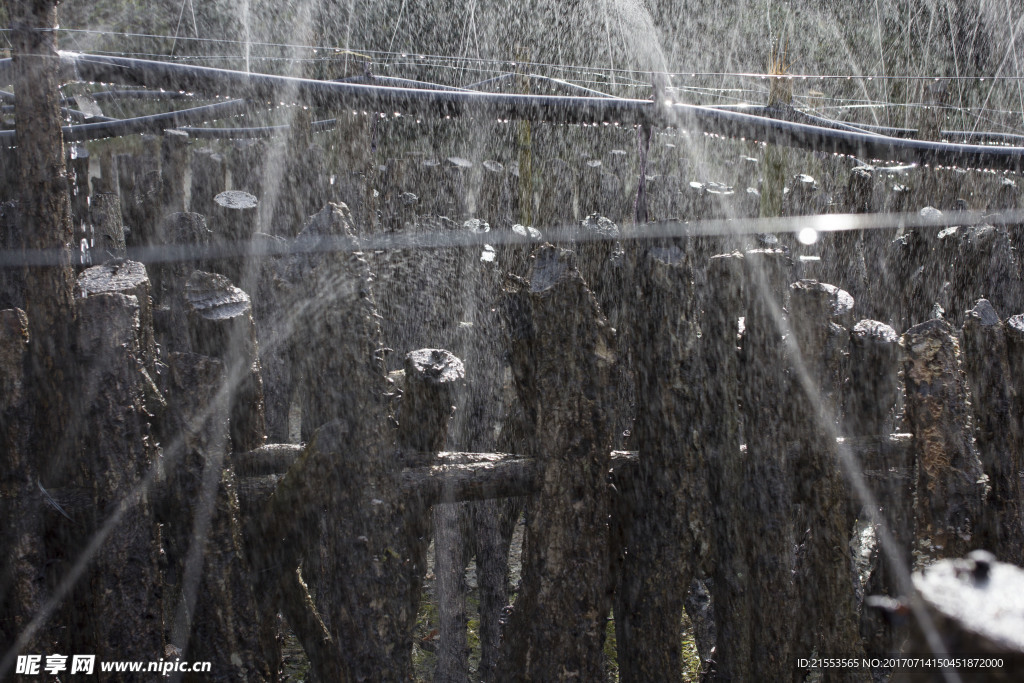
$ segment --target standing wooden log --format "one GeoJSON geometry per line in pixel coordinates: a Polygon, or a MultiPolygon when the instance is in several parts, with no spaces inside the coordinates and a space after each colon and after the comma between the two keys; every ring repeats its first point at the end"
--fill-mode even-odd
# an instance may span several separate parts
{"type": "Polygon", "coordinates": [[[791,413],[787,426],[796,442],[796,452],[790,463],[791,471],[798,475],[794,491],[794,502],[803,507],[798,533],[805,538],[803,564],[796,578],[804,627],[799,631],[803,651],[842,652],[855,656],[863,656],[849,551],[848,496],[830,424],[821,424],[822,413],[835,415],[836,374],[834,357],[830,357],[830,338],[836,334],[830,321],[836,288],[813,280],[802,280],[790,286],[790,316],[797,355],[790,359],[794,371],[791,413]],[[832,409],[820,410],[820,403],[831,404],[832,409]]]}
{"type": "MultiPolygon", "coordinates": [[[[398,440],[400,447],[408,453],[404,459],[407,464],[430,464],[437,459],[419,460],[425,456],[434,456],[445,447],[454,397],[454,389],[464,380],[465,372],[462,362],[450,352],[436,349],[421,349],[407,354],[405,360],[404,388],[400,410],[398,440]]],[[[408,611],[407,632],[414,630],[418,614],[423,579],[426,571],[426,557],[430,541],[430,502],[412,497],[405,503],[404,516],[410,562],[409,572],[411,604],[408,611]]],[[[441,623],[442,643],[457,643],[459,632],[464,647],[466,630],[464,620],[456,623],[441,623]]],[[[444,515],[437,513],[444,508],[454,509],[454,505],[442,505],[434,509],[435,553],[439,553],[442,542],[444,515]]],[[[439,657],[439,661],[460,661],[465,659],[464,652],[458,652],[456,657],[439,657]]],[[[435,575],[440,577],[444,575],[435,561],[435,575]]],[[[465,618],[465,598],[462,592],[462,617],[465,618]]],[[[439,585],[439,592],[445,593],[445,587],[439,585]]],[[[463,678],[469,674],[465,670],[463,678]]]]}
{"type": "Polygon", "coordinates": [[[234,680],[270,681],[280,659],[269,616],[259,610],[243,544],[235,474],[228,461],[230,392],[225,386],[228,376],[224,362],[203,355],[176,352],[169,354],[165,388],[170,406],[164,421],[165,461],[168,494],[163,522],[169,561],[168,579],[173,621],[170,625],[171,642],[187,659],[216,661],[234,680]]]}
{"type": "MultiPolygon", "coordinates": [[[[454,404],[454,388],[465,379],[465,371],[461,361],[449,352],[435,349],[422,349],[405,355],[405,382],[400,415],[399,443],[411,451],[436,461],[436,453],[443,450],[448,436],[448,424],[454,404]]],[[[464,505],[442,502],[432,510],[435,554],[434,572],[436,577],[439,607],[440,649],[434,675],[434,681],[466,680],[469,674],[467,657],[468,647],[466,628],[466,589],[464,585],[464,573],[462,529],[467,512],[464,505]]],[[[422,579],[429,535],[424,523],[429,514],[427,509],[419,509],[409,518],[414,564],[420,568],[412,576],[416,587],[413,592],[418,606],[418,594],[422,579]]],[[[411,614],[410,628],[415,626],[415,608],[411,614]]],[[[429,464],[407,458],[406,464],[429,464]]]]}
{"type": "Polygon", "coordinates": [[[98,265],[114,259],[124,259],[127,254],[126,240],[119,197],[113,193],[96,193],[91,197],[90,202],[89,220],[91,225],[90,253],[92,262],[98,265]]]}
{"type": "Polygon", "coordinates": [[[115,155],[117,166],[119,194],[127,242],[132,246],[147,246],[154,243],[154,233],[161,205],[162,183],[159,168],[159,152],[152,153],[115,155]]]}
{"type": "MultiPolygon", "coordinates": [[[[315,433],[311,443],[280,484],[257,522],[258,534],[276,541],[260,551],[258,570],[271,570],[264,581],[286,574],[305,556],[307,541],[327,549],[326,562],[318,579],[324,592],[320,606],[330,627],[325,636],[307,628],[301,635],[315,673],[326,680],[407,679],[411,672],[411,635],[407,630],[413,582],[408,569],[412,563],[402,527],[405,517],[398,503],[398,465],[387,424],[383,363],[380,354],[380,329],[370,286],[370,271],[360,252],[312,253],[305,271],[311,292],[330,293],[316,298],[298,323],[311,344],[346,342],[319,363],[307,366],[306,385],[318,396],[306,398],[304,420],[331,420],[315,433]],[[324,539],[317,538],[325,509],[327,522],[324,539]]],[[[327,206],[323,235],[355,238],[339,206],[327,206]]],[[[293,626],[300,626],[303,613],[292,599],[281,601],[293,626]]],[[[310,225],[305,239],[315,240],[319,234],[310,225]]]]}
{"type": "Polygon", "coordinates": [[[906,418],[914,437],[914,452],[917,474],[915,501],[915,558],[922,562],[932,559],[962,556],[979,542],[975,535],[980,531],[984,516],[983,507],[988,487],[972,433],[972,420],[969,412],[967,384],[962,370],[960,346],[949,324],[941,320],[932,320],[908,329],[900,341],[906,354],[904,373],[906,388],[906,418]]]}
{"type": "Polygon", "coordinates": [[[214,198],[226,189],[226,167],[223,156],[208,148],[203,148],[193,152],[191,163],[191,178],[189,210],[194,213],[199,213],[205,216],[211,216],[214,209],[214,198]]]}
{"type": "Polygon", "coordinates": [[[214,210],[211,219],[215,242],[231,252],[229,256],[216,262],[216,269],[234,282],[238,282],[245,291],[253,291],[255,284],[255,270],[252,263],[250,241],[257,230],[258,218],[258,199],[253,195],[239,190],[230,190],[219,193],[214,199],[214,210]]]}
{"type": "Polygon", "coordinates": [[[118,293],[136,297],[140,329],[140,358],[152,374],[157,357],[153,329],[153,309],[150,295],[151,285],[144,265],[134,261],[114,261],[102,265],[89,268],[80,275],[76,284],[76,296],[86,297],[102,293],[118,293]]]}
{"type": "Polygon", "coordinates": [[[749,680],[753,674],[751,669],[753,605],[747,578],[750,530],[746,523],[748,513],[745,496],[747,488],[747,455],[740,447],[742,435],[739,417],[739,361],[737,351],[738,321],[743,309],[743,254],[736,252],[712,257],[709,261],[705,324],[701,326],[705,337],[703,360],[709,374],[713,372],[716,379],[701,386],[704,404],[714,412],[717,429],[709,430],[705,440],[706,460],[709,465],[709,489],[716,504],[713,509],[713,596],[717,639],[711,671],[717,680],[728,681],[749,680]]]}
{"type": "Polygon", "coordinates": [[[172,129],[163,131],[161,142],[161,175],[160,216],[165,216],[170,213],[185,211],[185,177],[188,164],[188,146],[189,138],[187,132],[172,129]]]}
{"type": "Polygon", "coordinates": [[[991,549],[1000,560],[1017,564],[1024,563],[1024,520],[1021,509],[1024,503],[1020,474],[1024,468],[1021,451],[1022,444],[1017,422],[1012,413],[1012,388],[1004,327],[991,303],[981,298],[967,314],[963,328],[964,352],[964,366],[973,399],[978,452],[984,472],[988,475],[991,490],[986,508],[987,520],[982,546],[991,549]]]}
{"type": "MultiPolygon", "coordinates": [[[[0,519],[4,520],[0,530],[0,542],[5,551],[0,562],[0,638],[12,652],[42,652],[45,648],[45,639],[27,631],[28,625],[40,609],[46,597],[42,571],[46,556],[43,543],[42,499],[37,488],[39,468],[31,456],[29,445],[29,431],[31,409],[28,399],[30,390],[25,371],[29,354],[29,325],[25,312],[18,309],[0,310],[0,493],[0,519]]],[[[0,676],[6,676],[15,662],[12,653],[4,652],[0,668],[0,676]]]]}
{"type": "Polygon", "coordinates": [[[528,292],[533,332],[529,343],[534,355],[533,382],[537,389],[532,399],[537,418],[537,443],[545,446],[537,455],[545,461],[542,489],[530,513],[523,562],[523,584],[506,627],[497,680],[600,680],[603,675],[603,634],[607,607],[604,594],[608,570],[606,478],[610,441],[608,381],[615,362],[614,337],[573,262],[572,253],[545,246],[535,253],[528,292]]]}
{"type": "MultiPolygon", "coordinates": [[[[915,629],[905,651],[964,663],[957,667],[943,667],[943,673],[953,674],[964,683],[1007,683],[1017,680],[1024,665],[1024,640],[1018,620],[1020,597],[1024,592],[1024,571],[1020,567],[996,561],[994,556],[986,551],[978,550],[970,553],[966,558],[942,560],[913,575],[913,585],[946,649],[942,652],[933,652],[930,638],[920,626],[915,629]],[[966,659],[976,662],[973,667],[967,664],[966,659]]],[[[936,680],[936,670],[906,668],[891,679],[907,683],[930,683],[936,680]]]]}
{"type": "Polygon", "coordinates": [[[11,4],[8,8],[12,43],[17,157],[19,164],[19,217],[24,248],[54,253],[54,264],[28,268],[25,279],[25,311],[28,317],[31,339],[28,383],[33,409],[33,447],[41,469],[60,473],[71,460],[69,431],[73,397],[77,396],[73,382],[75,371],[69,349],[73,349],[76,308],[73,301],[74,275],[71,265],[72,228],[59,105],[59,56],[57,50],[56,1],[11,4]]]}
{"type": "Polygon", "coordinates": [[[265,163],[267,151],[267,144],[260,140],[236,140],[228,152],[227,159],[232,189],[247,192],[259,198],[263,196],[264,189],[263,185],[265,177],[265,163]]]}
{"type": "MultiPolygon", "coordinates": [[[[25,285],[26,269],[12,264],[0,267],[0,310],[16,308],[24,309],[25,303],[25,285]]],[[[14,253],[23,248],[25,237],[21,229],[18,214],[19,203],[15,201],[10,201],[0,204],[0,249],[5,253],[14,253]]]]}
{"type": "MultiPolygon", "coordinates": [[[[850,370],[843,425],[848,440],[856,438],[863,448],[860,452],[859,465],[866,474],[883,522],[903,555],[902,564],[909,565],[913,528],[913,491],[909,474],[912,463],[909,458],[901,459],[893,455],[909,456],[910,451],[890,448],[888,440],[893,409],[899,397],[898,367],[900,356],[899,337],[889,325],[871,320],[860,320],[850,331],[850,370]]],[[[874,610],[863,609],[861,619],[861,630],[865,635],[865,647],[869,655],[885,654],[898,647],[901,631],[874,610]]],[[[869,576],[864,588],[865,595],[899,595],[901,588],[898,579],[899,570],[876,542],[869,576]]],[[[848,521],[860,520],[863,525],[870,524],[871,514],[857,501],[852,501],[848,521]]]]}
{"type": "MultiPolygon", "coordinates": [[[[146,412],[144,395],[151,381],[144,371],[143,328],[139,298],[111,291],[98,292],[79,286],[85,298],[78,299],[79,317],[78,351],[85,369],[82,386],[83,396],[89,397],[83,419],[95,428],[83,432],[81,446],[84,457],[77,464],[69,479],[72,486],[82,487],[91,493],[91,506],[76,535],[87,540],[112,520],[116,527],[99,550],[89,569],[90,580],[81,584],[79,599],[84,600],[86,633],[77,635],[105,660],[123,656],[152,659],[163,653],[163,608],[160,591],[151,590],[160,583],[157,565],[159,537],[151,505],[140,484],[154,465],[157,455],[146,412]]],[[[96,278],[88,270],[79,280],[96,278]]]]}
{"type": "Polygon", "coordinates": [[[750,581],[750,597],[754,605],[775,605],[758,625],[751,624],[751,668],[760,675],[775,680],[791,676],[794,638],[797,622],[793,610],[794,587],[792,581],[794,534],[791,510],[792,495],[790,470],[785,451],[783,427],[787,418],[781,401],[765,400],[768,396],[785,396],[786,384],[781,340],[784,323],[780,320],[783,295],[788,284],[791,265],[789,257],[782,250],[762,249],[747,252],[745,256],[745,328],[742,341],[741,368],[741,401],[743,405],[748,467],[745,475],[743,495],[747,502],[746,518],[752,538],[747,559],[750,581]]]}
{"type": "Polygon", "coordinates": [[[642,311],[633,328],[637,407],[635,442],[640,452],[638,472],[631,488],[633,501],[624,521],[625,552],[616,585],[615,618],[619,670],[622,681],[679,681],[682,675],[680,625],[686,594],[695,575],[705,567],[711,554],[707,526],[711,511],[705,446],[705,415],[698,397],[704,379],[698,357],[700,332],[693,293],[692,272],[681,249],[649,248],[638,266],[637,286],[642,298],[632,304],[642,311]]]}
{"type": "Polygon", "coordinates": [[[231,396],[230,423],[231,443],[234,451],[246,451],[254,449],[263,443],[265,434],[265,417],[263,401],[263,385],[250,298],[246,293],[234,286],[224,276],[195,270],[186,285],[185,300],[191,346],[193,351],[221,359],[226,365],[231,396]]]}

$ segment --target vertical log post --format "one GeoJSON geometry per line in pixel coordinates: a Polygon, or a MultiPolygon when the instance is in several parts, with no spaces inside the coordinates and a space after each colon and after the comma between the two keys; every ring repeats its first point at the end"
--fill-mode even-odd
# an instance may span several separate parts
{"type": "Polygon", "coordinates": [[[217,263],[217,270],[234,282],[238,283],[246,291],[253,291],[255,286],[250,242],[257,230],[258,216],[258,201],[255,196],[243,191],[229,190],[219,193],[214,199],[214,207],[211,221],[216,243],[232,252],[217,263]]]}
{"type": "Polygon", "coordinates": [[[89,221],[91,225],[90,246],[90,251],[92,262],[98,265],[114,259],[125,259],[127,252],[126,241],[119,196],[114,193],[96,193],[90,199],[89,221]]]}
{"type": "Polygon", "coordinates": [[[835,287],[812,280],[802,280],[790,285],[790,317],[796,349],[791,362],[795,374],[791,391],[791,415],[787,425],[797,448],[790,466],[795,476],[794,501],[803,508],[797,533],[805,539],[802,571],[797,574],[797,592],[800,597],[803,626],[800,641],[805,650],[848,653],[852,656],[863,655],[849,550],[848,493],[831,429],[820,422],[818,406],[822,403],[832,404],[827,413],[835,414],[836,372],[833,366],[837,358],[830,358],[830,338],[836,334],[830,321],[837,292],[835,287]],[[807,374],[815,393],[808,391],[800,377],[807,374]]]}
{"type": "Polygon", "coordinates": [[[705,442],[705,411],[697,397],[704,379],[697,359],[700,334],[693,292],[693,275],[681,249],[649,248],[638,266],[637,286],[642,298],[632,303],[640,312],[633,331],[637,402],[635,442],[640,453],[638,469],[632,486],[633,500],[625,522],[625,554],[619,572],[614,609],[619,670],[623,681],[680,681],[681,673],[680,623],[686,594],[694,577],[710,557],[708,524],[711,514],[705,442]]]}
{"type": "Polygon", "coordinates": [[[45,557],[43,541],[42,499],[37,490],[38,466],[31,456],[29,445],[29,431],[31,408],[28,399],[30,390],[25,371],[29,354],[29,325],[25,312],[18,309],[0,310],[0,488],[0,519],[6,520],[0,530],[0,542],[5,550],[0,561],[0,639],[5,644],[0,663],[0,676],[6,676],[13,668],[15,654],[26,652],[43,652],[45,639],[26,630],[30,622],[39,611],[46,597],[41,570],[45,557]]]}
{"type": "Polygon", "coordinates": [[[782,350],[780,319],[783,295],[790,280],[791,260],[782,250],[760,249],[748,251],[745,256],[745,328],[742,341],[741,368],[741,401],[743,406],[748,468],[745,474],[743,497],[747,500],[746,518],[752,541],[747,548],[751,600],[754,605],[773,605],[759,624],[751,623],[751,668],[763,677],[777,681],[792,676],[794,634],[797,623],[794,611],[794,588],[792,580],[794,536],[791,508],[791,472],[784,447],[786,411],[782,401],[764,399],[773,396],[784,396],[786,391],[785,362],[782,350]]]}
{"type": "Polygon", "coordinates": [[[717,424],[717,429],[709,430],[705,443],[712,499],[716,501],[712,518],[714,526],[713,596],[717,639],[712,670],[719,681],[738,681],[751,679],[751,627],[754,606],[749,583],[748,562],[750,530],[746,523],[749,512],[746,501],[748,454],[740,449],[741,431],[739,406],[740,390],[738,379],[739,361],[737,352],[738,322],[743,309],[743,254],[735,253],[713,256],[709,261],[705,311],[703,362],[709,374],[713,373],[716,379],[702,385],[702,403],[717,424]]]}
{"type": "Polygon", "coordinates": [[[270,681],[280,657],[268,614],[261,619],[257,600],[266,597],[256,592],[242,543],[235,474],[228,461],[230,392],[225,362],[204,355],[176,352],[169,354],[165,385],[170,406],[164,419],[165,462],[168,496],[163,520],[170,561],[168,583],[172,588],[171,642],[187,660],[212,660],[238,680],[270,681]]]}
{"type": "MultiPolygon", "coordinates": [[[[150,500],[141,485],[158,456],[145,407],[145,395],[152,382],[145,372],[145,338],[152,340],[151,319],[142,324],[140,298],[111,291],[92,292],[81,280],[95,281],[95,273],[88,271],[80,277],[79,288],[85,298],[78,299],[79,321],[78,350],[85,370],[81,389],[87,400],[83,420],[92,427],[81,434],[82,457],[68,480],[91,494],[89,514],[78,522],[85,526],[75,531],[80,538],[89,539],[113,519],[119,519],[88,569],[89,578],[72,591],[73,601],[83,600],[86,630],[71,637],[91,646],[101,660],[126,656],[136,659],[153,659],[163,655],[163,605],[160,591],[152,589],[161,584],[157,564],[159,550],[157,526],[150,500]]],[[[148,299],[148,280],[138,285],[148,299]]]]}
{"type": "Polygon", "coordinates": [[[160,211],[159,215],[161,219],[169,213],[185,211],[185,178],[188,161],[188,135],[185,131],[173,130],[164,130],[161,142],[161,180],[160,211]]]}
{"type": "Polygon", "coordinates": [[[223,156],[208,148],[203,148],[193,152],[191,163],[191,177],[189,210],[194,213],[199,213],[205,216],[211,216],[214,209],[214,198],[226,189],[226,166],[223,156]]]}
{"type": "Polygon", "coordinates": [[[61,473],[71,456],[70,420],[72,399],[77,395],[72,381],[75,371],[71,366],[76,312],[73,300],[74,276],[71,264],[72,227],[59,104],[59,56],[57,50],[56,0],[7,4],[12,31],[17,159],[19,163],[19,223],[25,249],[54,252],[57,261],[50,265],[28,268],[25,280],[25,308],[30,328],[29,388],[33,413],[33,447],[41,470],[61,473]]]}
{"type": "MultiPolygon", "coordinates": [[[[455,388],[465,379],[465,370],[461,361],[448,351],[436,349],[421,349],[406,354],[404,368],[405,382],[399,414],[398,443],[405,453],[404,461],[407,466],[426,465],[436,461],[436,454],[444,448],[453,405],[455,388]]],[[[418,613],[423,579],[426,571],[426,557],[430,541],[430,503],[414,499],[405,502],[404,516],[409,554],[410,603],[406,629],[410,633],[414,630],[418,613]]],[[[463,641],[465,641],[465,623],[459,623],[463,641]]],[[[458,653],[460,661],[465,659],[464,653],[458,653]]],[[[440,542],[435,538],[435,553],[440,542]]],[[[446,642],[446,635],[442,632],[442,642],[446,642]]],[[[435,508],[435,527],[438,522],[435,508]]],[[[439,574],[435,561],[435,575],[439,574]]]]}
{"type": "Polygon", "coordinates": [[[1014,389],[1011,382],[1005,328],[993,306],[982,298],[967,313],[963,328],[964,352],[964,368],[972,392],[978,452],[984,472],[988,475],[991,490],[985,510],[988,517],[984,534],[987,538],[979,544],[993,552],[999,560],[1019,564],[1024,562],[1024,521],[1021,508],[1024,504],[1020,475],[1022,470],[1021,437],[1011,403],[1014,389]]]}
{"type": "MultiPolygon", "coordinates": [[[[307,545],[324,546],[327,559],[317,578],[323,593],[322,607],[329,631],[304,628],[300,636],[316,674],[325,680],[406,679],[411,675],[411,635],[408,630],[412,586],[410,553],[403,528],[404,514],[398,501],[400,460],[393,448],[393,434],[387,427],[384,368],[380,353],[380,328],[371,289],[368,265],[360,252],[313,253],[305,269],[311,306],[301,313],[300,331],[312,346],[335,345],[335,352],[323,358],[308,357],[305,381],[309,395],[303,419],[321,425],[301,457],[291,468],[256,521],[257,534],[274,542],[259,550],[257,570],[265,569],[295,586],[289,571],[308,554],[307,545]],[[326,520],[325,537],[318,538],[322,518],[326,520]]],[[[305,239],[315,240],[320,234],[356,239],[340,207],[328,206],[322,232],[308,231],[305,239]]],[[[280,602],[294,628],[317,624],[306,605],[286,598],[280,602]]]]}
{"type": "Polygon", "coordinates": [[[156,352],[153,328],[153,309],[150,295],[151,286],[145,266],[137,261],[115,261],[87,269],[80,275],[76,284],[76,294],[83,298],[101,293],[118,293],[136,297],[140,329],[140,358],[152,375],[156,358],[156,352]]]}
{"type": "Polygon", "coordinates": [[[537,417],[537,444],[543,444],[543,451],[535,454],[543,464],[542,487],[530,513],[523,560],[523,584],[506,627],[497,680],[600,680],[603,676],[603,632],[605,627],[608,560],[606,478],[610,460],[609,380],[615,362],[614,337],[576,267],[571,253],[545,244],[535,254],[527,296],[532,323],[533,384],[537,392],[531,397],[537,417]]]}
{"type": "Polygon", "coordinates": [[[942,320],[931,320],[908,329],[900,341],[905,352],[906,418],[914,436],[913,449],[917,474],[915,501],[915,559],[919,561],[963,556],[978,543],[984,515],[983,507],[988,487],[973,436],[966,380],[963,373],[960,346],[950,325],[942,320]]]}

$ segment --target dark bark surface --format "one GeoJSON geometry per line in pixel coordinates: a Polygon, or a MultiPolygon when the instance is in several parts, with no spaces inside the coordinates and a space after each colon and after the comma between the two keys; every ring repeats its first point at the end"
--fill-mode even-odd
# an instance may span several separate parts
{"type": "Polygon", "coordinates": [[[649,248],[638,266],[636,280],[641,299],[633,303],[640,312],[633,328],[637,407],[635,442],[640,454],[625,521],[625,549],[616,584],[615,613],[619,671],[623,681],[679,680],[682,675],[680,629],[684,600],[692,579],[710,556],[708,525],[711,512],[704,434],[705,412],[698,396],[703,381],[699,347],[700,329],[693,292],[693,275],[681,249],[649,248]]]}
{"type": "Polygon", "coordinates": [[[785,448],[786,405],[779,397],[785,396],[789,380],[785,372],[786,366],[781,337],[786,323],[780,319],[784,293],[788,285],[791,262],[788,255],[780,250],[765,249],[749,251],[745,256],[745,329],[742,340],[741,365],[741,394],[748,463],[745,473],[743,494],[748,508],[744,518],[750,523],[747,562],[752,605],[773,605],[772,609],[763,611],[761,623],[751,623],[751,669],[774,681],[792,677],[794,635],[797,628],[794,607],[793,563],[794,533],[792,517],[792,475],[785,448]]]}
{"type": "Polygon", "coordinates": [[[168,557],[169,640],[181,652],[184,659],[214,661],[214,681],[270,680],[280,658],[270,625],[273,617],[257,597],[244,548],[235,474],[226,456],[230,446],[228,424],[230,394],[224,362],[205,356],[187,353],[169,354],[166,389],[170,404],[165,421],[165,462],[168,496],[163,518],[168,557]]]}
{"type": "Polygon", "coordinates": [[[967,384],[963,371],[960,345],[950,325],[943,320],[934,320],[909,328],[900,341],[905,351],[904,372],[906,387],[906,418],[914,437],[914,455],[917,473],[915,500],[915,559],[920,561],[961,556],[978,545],[984,517],[983,507],[988,487],[973,436],[967,384]]]}
{"type": "Polygon", "coordinates": [[[82,385],[86,408],[83,418],[92,428],[81,434],[82,455],[69,475],[70,485],[83,487],[92,497],[85,519],[65,520],[78,527],[74,534],[85,541],[95,533],[109,533],[87,570],[88,581],[77,585],[69,600],[86,613],[82,617],[86,633],[71,634],[72,641],[80,637],[79,645],[92,649],[102,661],[123,657],[154,659],[163,655],[163,606],[157,562],[159,547],[156,520],[144,486],[158,455],[145,404],[145,393],[152,382],[146,373],[140,321],[141,308],[136,296],[112,292],[90,293],[78,301],[80,327],[78,345],[85,370],[82,385]]]}
{"type": "MultiPolygon", "coordinates": [[[[846,330],[831,322],[836,296],[835,287],[812,280],[802,280],[790,286],[790,313],[796,356],[790,360],[793,365],[791,416],[787,425],[797,447],[791,465],[795,475],[794,500],[802,509],[799,532],[804,546],[801,569],[796,578],[802,618],[801,647],[821,652],[843,652],[855,657],[863,655],[853,581],[852,560],[849,550],[850,527],[847,513],[849,494],[829,426],[821,423],[821,413],[835,415],[836,380],[835,357],[830,354],[830,338],[839,335],[846,336],[846,330]],[[800,374],[806,372],[811,388],[805,387],[800,374]],[[818,412],[821,402],[831,404],[830,409],[818,412]]],[[[869,674],[850,672],[841,677],[846,680],[866,680],[869,674]]]]}
{"type": "Polygon", "coordinates": [[[1024,563],[1024,520],[1021,509],[1024,504],[1020,475],[1022,470],[1021,439],[1018,422],[1013,413],[1012,401],[1014,389],[1010,375],[1005,328],[993,306],[983,298],[966,315],[963,329],[964,351],[964,368],[972,392],[978,452],[984,472],[988,475],[991,491],[985,508],[987,519],[980,546],[993,551],[999,560],[1016,564],[1024,563]]]}
{"type": "Polygon", "coordinates": [[[611,397],[606,394],[615,360],[614,338],[597,304],[574,265],[571,253],[544,245],[535,254],[527,296],[533,331],[529,343],[533,357],[535,393],[532,398],[537,419],[537,443],[545,446],[537,455],[545,465],[540,494],[529,513],[523,560],[523,585],[505,629],[498,680],[599,680],[604,670],[602,647],[607,606],[604,594],[608,570],[606,529],[608,504],[605,486],[610,451],[609,404],[611,397]]]}
{"type": "MultiPolygon", "coordinates": [[[[37,466],[32,457],[28,442],[30,418],[29,395],[25,372],[29,351],[29,325],[24,312],[18,309],[0,310],[0,543],[5,550],[0,563],[0,639],[4,643],[2,657],[8,655],[7,648],[14,646],[19,635],[25,638],[21,651],[43,651],[44,639],[26,634],[26,628],[39,609],[47,593],[40,571],[44,558],[41,500],[37,487],[37,466]]],[[[0,668],[0,678],[10,672],[4,668],[0,668]]]]}

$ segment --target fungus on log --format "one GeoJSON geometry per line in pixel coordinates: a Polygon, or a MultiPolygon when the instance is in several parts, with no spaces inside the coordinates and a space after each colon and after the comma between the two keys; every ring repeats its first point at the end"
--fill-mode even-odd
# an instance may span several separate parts
{"type": "Polygon", "coordinates": [[[983,505],[988,491],[987,482],[974,440],[966,380],[962,369],[960,346],[950,325],[942,320],[931,320],[906,330],[901,340],[905,352],[906,418],[914,437],[914,457],[917,473],[915,501],[915,556],[920,562],[964,555],[977,544],[984,517],[983,505]]]}
{"type": "Polygon", "coordinates": [[[613,333],[575,266],[572,253],[546,245],[535,252],[529,288],[521,292],[528,302],[533,331],[528,343],[533,360],[533,410],[537,417],[537,444],[544,447],[537,455],[544,469],[540,492],[530,512],[523,561],[523,585],[506,626],[498,680],[546,680],[576,677],[580,680],[599,680],[603,675],[603,636],[607,607],[605,593],[608,577],[607,498],[606,483],[611,438],[609,380],[616,360],[613,333]]]}
{"type": "Polygon", "coordinates": [[[184,290],[191,349],[195,352],[221,359],[226,364],[228,388],[232,400],[230,428],[233,451],[248,451],[264,443],[265,419],[263,400],[263,386],[254,325],[249,296],[221,275],[194,271],[184,290]]]}
{"type": "MultiPolygon", "coordinates": [[[[962,666],[955,669],[956,679],[968,683],[1008,683],[1019,679],[1020,671],[1024,669],[1024,633],[1020,616],[1024,611],[1024,571],[1020,567],[998,561],[988,551],[976,550],[963,559],[945,559],[929,566],[912,576],[914,587],[937,632],[945,651],[935,652],[930,645],[934,642],[917,622],[904,651],[953,660],[970,659],[988,660],[987,666],[962,666]]],[[[902,669],[900,680],[910,683],[929,683],[937,678],[935,669],[902,669]]]]}

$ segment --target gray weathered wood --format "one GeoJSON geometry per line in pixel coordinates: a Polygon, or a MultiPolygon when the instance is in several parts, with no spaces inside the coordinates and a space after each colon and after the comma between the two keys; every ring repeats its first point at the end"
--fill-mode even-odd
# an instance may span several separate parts
{"type": "Polygon", "coordinates": [[[984,517],[983,507],[988,487],[973,436],[973,424],[968,406],[968,389],[962,366],[960,345],[950,325],[943,320],[932,320],[908,329],[900,340],[905,353],[906,420],[914,436],[914,456],[917,472],[915,500],[915,558],[920,561],[961,556],[976,546],[984,517]]]}
{"type": "Polygon", "coordinates": [[[125,234],[122,222],[122,214],[119,196],[114,193],[96,193],[90,199],[89,221],[91,225],[90,248],[93,263],[102,264],[109,260],[123,259],[127,256],[125,234]]]}

